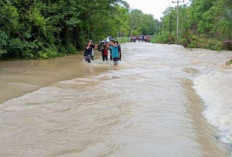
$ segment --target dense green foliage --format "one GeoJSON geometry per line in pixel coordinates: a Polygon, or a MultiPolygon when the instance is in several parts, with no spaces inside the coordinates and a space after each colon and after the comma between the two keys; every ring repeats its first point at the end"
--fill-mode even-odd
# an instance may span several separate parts
{"type": "Polygon", "coordinates": [[[176,7],[171,7],[166,9],[162,18],[161,24],[162,26],[159,32],[154,39],[152,39],[153,42],[157,42],[166,43],[170,42],[170,38],[174,42],[183,44],[186,47],[196,48],[198,47],[211,49],[215,50],[226,49],[232,49],[232,0],[192,0],[191,5],[189,6],[184,5],[180,7],[179,18],[180,19],[179,34],[180,35],[179,39],[176,39],[176,7]]]}
{"type": "MultiPolygon", "coordinates": [[[[139,10],[131,10],[128,4],[122,0],[31,0],[0,0],[0,58],[47,58],[69,54],[76,53],[83,48],[88,39],[92,39],[97,43],[108,36],[127,37],[141,35],[155,35],[151,42],[170,43],[180,43],[187,47],[199,47],[217,50],[224,49],[232,49],[232,0],[192,0],[191,6],[180,6],[179,20],[180,18],[179,33],[179,39],[176,38],[176,7],[170,7],[165,10],[164,15],[160,21],[154,19],[152,15],[145,14],[139,10]]],[[[128,38],[118,38],[123,42],[128,41],[128,38]]]]}
{"type": "Polygon", "coordinates": [[[0,3],[0,58],[48,58],[77,52],[77,49],[82,49],[84,44],[88,39],[92,39],[96,42],[102,40],[107,36],[122,36],[137,35],[141,33],[150,34],[154,33],[155,22],[152,16],[144,14],[138,10],[130,10],[128,5],[125,1],[119,0],[41,0],[2,0],[0,3]]]}
{"type": "Polygon", "coordinates": [[[130,38],[128,37],[118,37],[117,40],[119,43],[123,43],[130,42],[130,38]]]}
{"type": "Polygon", "coordinates": [[[13,1],[7,0],[3,0],[0,4],[0,53],[1,57],[13,57],[36,58],[46,58],[58,56],[64,53],[76,53],[76,48],[80,48],[86,39],[94,36],[99,30],[103,29],[104,25],[98,26],[93,23],[99,23],[96,15],[105,14],[107,20],[110,11],[113,11],[117,1],[115,0],[104,0],[100,1],[96,0],[56,0],[17,0],[13,1]]]}
{"type": "Polygon", "coordinates": [[[156,20],[154,20],[152,15],[144,14],[139,10],[134,10],[129,13],[129,34],[130,36],[143,34],[148,35],[153,35],[155,32],[155,28],[158,23],[156,20]]]}

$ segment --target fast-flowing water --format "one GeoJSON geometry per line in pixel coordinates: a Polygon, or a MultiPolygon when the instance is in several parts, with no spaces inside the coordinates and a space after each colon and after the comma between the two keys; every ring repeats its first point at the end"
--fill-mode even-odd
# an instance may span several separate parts
{"type": "Polygon", "coordinates": [[[230,156],[230,149],[232,141],[232,87],[232,68],[224,65],[226,61],[232,56],[232,52],[214,52],[206,50],[189,50],[176,45],[163,45],[144,43],[130,43],[122,45],[123,53],[123,59],[115,69],[111,62],[101,62],[100,57],[90,64],[84,63],[81,58],[75,56],[64,59],[47,61],[41,65],[41,61],[32,61],[37,64],[24,69],[23,74],[12,71],[12,65],[7,68],[7,63],[2,65],[3,69],[0,73],[1,86],[0,93],[9,98],[0,100],[0,146],[0,156],[51,156],[96,157],[201,157],[225,157],[230,156]],[[50,63],[60,63],[55,66],[50,63]],[[15,88],[19,92],[13,92],[15,88]],[[17,98],[11,98],[14,94],[17,98]]]}

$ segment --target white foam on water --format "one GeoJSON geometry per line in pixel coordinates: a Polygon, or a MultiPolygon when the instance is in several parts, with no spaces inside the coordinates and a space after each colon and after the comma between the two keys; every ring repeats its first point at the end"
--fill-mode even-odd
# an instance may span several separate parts
{"type": "Polygon", "coordinates": [[[113,65],[113,63],[114,62],[110,61],[110,58],[108,61],[104,61],[104,62],[100,59],[94,59],[96,60],[92,60],[91,63],[92,65],[97,66],[102,66],[113,65]]]}
{"type": "MultiPolygon", "coordinates": [[[[114,67],[114,63],[112,59],[111,61],[109,57],[108,56],[108,61],[104,61],[101,59],[97,59],[91,60],[91,63],[89,63],[84,60],[83,59],[83,63],[85,63],[87,65],[94,67],[106,67],[110,68],[114,67]]],[[[128,68],[132,66],[132,65],[125,60],[125,58],[122,59],[124,60],[119,61],[119,63],[117,67],[121,69],[124,68],[128,68]]]]}
{"type": "Polygon", "coordinates": [[[205,111],[203,113],[204,116],[208,122],[219,130],[219,140],[223,142],[224,143],[228,144],[232,152],[232,103],[232,86],[231,88],[232,82],[232,72],[228,70],[226,71],[215,71],[199,77],[194,80],[195,88],[197,93],[203,100],[206,107],[205,111]]]}

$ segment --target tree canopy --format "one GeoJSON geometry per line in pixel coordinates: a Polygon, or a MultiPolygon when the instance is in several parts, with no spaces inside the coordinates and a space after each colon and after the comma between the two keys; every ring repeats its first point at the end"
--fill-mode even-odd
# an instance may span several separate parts
{"type": "Polygon", "coordinates": [[[152,15],[146,14],[137,9],[131,9],[128,3],[122,0],[0,0],[0,58],[48,58],[68,54],[75,53],[83,48],[84,43],[89,39],[93,39],[97,43],[108,36],[125,37],[141,35],[154,35],[153,42],[157,42],[166,43],[171,41],[182,44],[187,47],[200,47],[214,49],[218,50],[223,48],[228,49],[232,49],[232,0],[191,0],[191,5],[182,5],[179,9],[179,39],[176,38],[176,22],[177,16],[176,11],[177,7],[169,7],[165,10],[161,21],[154,19],[152,15]]]}
{"type": "Polygon", "coordinates": [[[0,3],[0,58],[47,58],[62,55],[66,53],[72,53],[76,52],[76,49],[82,49],[83,45],[88,39],[92,39],[97,42],[103,39],[107,36],[122,36],[137,35],[141,33],[151,34],[151,36],[154,32],[153,28],[155,24],[153,17],[151,15],[147,15],[138,10],[130,10],[129,6],[125,1],[119,0],[2,0],[0,3]],[[140,17],[138,20],[136,16],[140,17]]]}
{"type": "Polygon", "coordinates": [[[200,47],[213,49],[217,50],[224,49],[232,49],[232,0],[192,0],[190,6],[184,5],[180,6],[179,17],[180,21],[179,22],[180,26],[179,30],[180,34],[180,38],[176,40],[176,20],[177,16],[176,11],[177,7],[170,7],[165,11],[161,21],[162,26],[159,32],[156,37],[156,42],[168,42],[170,35],[174,41],[188,47],[200,47]]]}

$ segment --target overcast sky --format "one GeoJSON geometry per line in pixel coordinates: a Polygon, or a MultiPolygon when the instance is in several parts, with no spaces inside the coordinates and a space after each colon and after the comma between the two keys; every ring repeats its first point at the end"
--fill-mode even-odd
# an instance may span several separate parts
{"type": "MultiPolygon", "coordinates": [[[[167,7],[171,6],[175,6],[177,4],[172,4],[172,0],[124,0],[127,1],[132,9],[137,9],[141,10],[145,13],[154,15],[154,18],[160,20],[160,19],[163,15],[162,13],[164,12],[167,7]]],[[[185,0],[185,2],[179,4],[185,4],[189,3],[189,0],[185,0]]],[[[178,0],[174,0],[175,2],[178,0]]]]}

